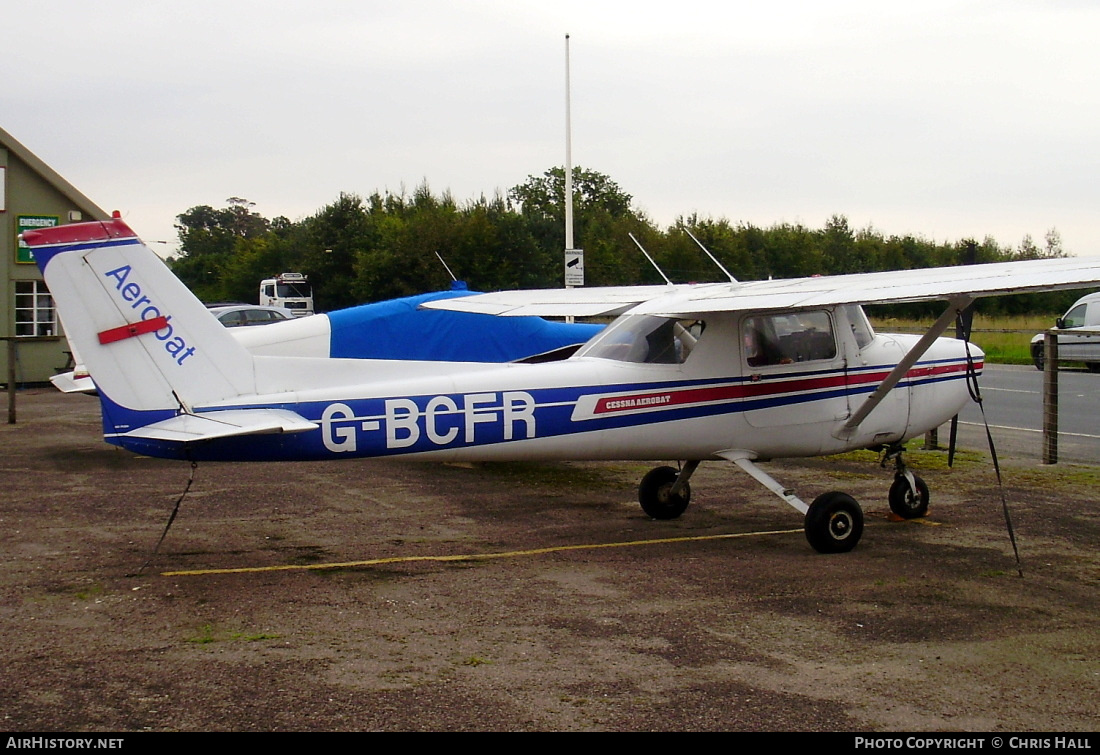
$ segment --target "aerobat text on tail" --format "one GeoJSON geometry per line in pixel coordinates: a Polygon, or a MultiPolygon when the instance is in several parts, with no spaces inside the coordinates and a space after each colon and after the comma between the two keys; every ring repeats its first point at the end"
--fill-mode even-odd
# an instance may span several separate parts
{"type": "Polygon", "coordinates": [[[808,506],[757,466],[759,459],[808,456],[875,446],[891,449],[899,461],[890,506],[904,515],[919,516],[927,505],[928,488],[901,463],[900,444],[945,422],[968,400],[966,377],[981,372],[982,352],[966,343],[938,337],[960,311],[980,296],[1081,287],[1100,283],[1100,263],[1069,259],[876,274],[755,282],[496,293],[430,302],[422,306],[497,315],[619,315],[572,358],[543,365],[262,356],[250,352],[231,336],[120,219],[25,232],[73,343],[99,388],[106,440],[140,453],[177,459],[258,460],[333,459],[376,456],[445,460],[591,459],[681,460],[682,468],[659,466],[646,476],[638,495],[645,511],[656,519],[679,517],[690,501],[689,478],[700,461],[728,459],[804,514],[808,539],[819,551],[847,551],[859,540],[863,520],[858,504],[841,493],[826,493],[808,506]],[[946,299],[944,314],[924,337],[874,333],[860,304],[946,299]]]}

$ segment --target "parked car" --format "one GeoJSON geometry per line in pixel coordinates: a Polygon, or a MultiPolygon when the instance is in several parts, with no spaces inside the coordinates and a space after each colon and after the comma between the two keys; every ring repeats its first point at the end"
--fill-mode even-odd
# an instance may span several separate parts
{"type": "MultiPolygon", "coordinates": [[[[1082,297],[1060,318],[1056,321],[1055,328],[1058,332],[1058,362],[1084,362],[1090,372],[1100,372],[1100,291],[1082,297]]],[[[1036,367],[1041,370],[1044,368],[1044,334],[1037,334],[1031,341],[1031,354],[1036,367]]]]}
{"type": "Polygon", "coordinates": [[[281,307],[253,305],[227,306],[211,307],[210,312],[215,315],[219,322],[226,327],[232,327],[265,325],[277,322],[293,319],[292,313],[281,307]]]}

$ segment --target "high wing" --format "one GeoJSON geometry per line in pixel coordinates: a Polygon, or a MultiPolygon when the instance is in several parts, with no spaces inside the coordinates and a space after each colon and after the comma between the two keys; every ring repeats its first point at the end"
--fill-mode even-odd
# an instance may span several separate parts
{"type": "MultiPolygon", "coordinates": [[[[506,316],[611,316],[621,314],[646,301],[699,286],[640,285],[634,286],[516,290],[474,295],[452,300],[425,302],[420,306],[426,308],[506,316]]],[[[717,285],[728,291],[728,284],[704,284],[717,285]]]]}
{"type": "Polygon", "coordinates": [[[499,292],[443,302],[433,302],[424,306],[447,307],[457,304],[472,311],[502,315],[537,314],[545,316],[585,316],[629,313],[679,317],[689,317],[715,312],[755,311],[759,312],[822,308],[836,306],[948,300],[946,309],[918,342],[909,350],[838,431],[838,437],[853,433],[964,309],[976,299],[990,296],[1077,288],[1100,283],[1100,257],[1050,259],[791,279],[670,286],[646,286],[499,292]]]}
{"type": "Polygon", "coordinates": [[[628,311],[638,314],[680,315],[722,311],[803,309],[846,304],[870,304],[930,301],[1078,288],[1084,285],[1100,284],[1100,257],[1073,257],[1013,262],[762,281],[668,286],[643,286],[513,291],[476,295],[457,300],[430,302],[423,306],[502,315],[585,316],[618,314],[628,311]]]}

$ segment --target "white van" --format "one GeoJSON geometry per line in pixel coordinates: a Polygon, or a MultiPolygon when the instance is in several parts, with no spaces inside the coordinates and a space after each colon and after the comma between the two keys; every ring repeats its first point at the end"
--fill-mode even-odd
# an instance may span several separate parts
{"type": "MultiPolygon", "coordinates": [[[[1100,291],[1082,297],[1060,318],[1056,321],[1055,329],[1066,332],[1058,334],[1058,362],[1084,362],[1090,372],[1100,372],[1100,291]]],[[[1031,341],[1031,353],[1036,367],[1042,371],[1044,364],[1044,334],[1037,334],[1031,341]]]]}

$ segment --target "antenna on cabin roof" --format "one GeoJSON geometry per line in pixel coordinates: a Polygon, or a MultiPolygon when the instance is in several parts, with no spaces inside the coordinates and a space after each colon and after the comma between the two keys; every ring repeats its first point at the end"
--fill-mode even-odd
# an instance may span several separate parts
{"type": "Polygon", "coordinates": [[[447,264],[444,259],[437,250],[435,253],[437,257],[448,273],[452,279],[453,282],[458,280],[447,264]]]}
{"type": "Polygon", "coordinates": [[[669,286],[674,285],[670,279],[669,279],[632,233],[628,233],[628,235],[634,243],[635,243],[646,258],[662,277],[669,286]]]}
{"type": "Polygon", "coordinates": [[[728,278],[731,283],[739,283],[736,279],[716,258],[694,235],[690,230],[685,227],[684,230],[707,255],[720,269],[728,278]]]}

